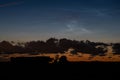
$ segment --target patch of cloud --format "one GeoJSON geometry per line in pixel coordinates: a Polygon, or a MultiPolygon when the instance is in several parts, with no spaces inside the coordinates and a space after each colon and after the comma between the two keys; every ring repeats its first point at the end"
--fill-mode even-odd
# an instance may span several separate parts
{"type": "Polygon", "coordinates": [[[107,10],[96,10],[94,11],[96,15],[97,16],[101,17],[105,17],[109,16],[107,12],[105,11],[107,10]]]}
{"type": "Polygon", "coordinates": [[[75,26],[70,24],[67,24],[66,27],[67,27],[66,31],[71,32],[75,30],[75,26]]]}
{"type": "Polygon", "coordinates": [[[84,33],[91,33],[91,31],[85,28],[81,28],[81,31],[84,33]]]}
{"type": "Polygon", "coordinates": [[[85,13],[89,13],[91,15],[101,17],[106,17],[110,16],[109,13],[111,10],[104,8],[106,9],[93,8],[86,8],[83,10],[85,13]]]}
{"type": "Polygon", "coordinates": [[[92,31],[88,29],[84,26],[80,24],[79,25],[76,21],[74,22],[72,21],[71,23],[67,24],[66,23],[66,28],[65,32],[76,33],[82,33],[87,34],[92,33],[92,31]]]}
{"type": "Polygon", "coordinates": [[[76,15],[73,16],[77,15],[77,17],[82,16],[80,15],[85,15],[90,16],[88,15],[92,16],[103,17],[111,16],[109,14],[110,11],[112,11],[107,8],[102,9],[104,8],[93,8],[89,7],[91,8],[84,7],[83,8],[77,9],[62,9],[66,12],[68,12],[76,15]]]}

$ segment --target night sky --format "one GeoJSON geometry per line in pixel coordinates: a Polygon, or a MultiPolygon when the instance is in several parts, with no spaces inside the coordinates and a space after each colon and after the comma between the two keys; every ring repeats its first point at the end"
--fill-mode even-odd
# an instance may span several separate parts
{"type": "Polygon", "coordinates": [[[120,0],[0,0],[0,40],[10,40],[17,41],[17,40],[21,41],[40,40],[45,40],[51,37],[60,38],[66,38],[78,40],[85,40],[87,39],[93,41],[112,42],[120,42],[120,35],[119,37],[120,31],[120,0]]]}

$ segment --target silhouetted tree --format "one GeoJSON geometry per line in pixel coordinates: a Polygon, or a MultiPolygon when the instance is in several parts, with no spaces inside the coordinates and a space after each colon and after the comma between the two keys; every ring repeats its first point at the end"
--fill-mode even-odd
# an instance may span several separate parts
{"type": "Polygon", "coordinates": [[[37,51],[36,50],[37,46],[35,41],[30,41],[32,42],[28,42],[25,44],[25,48],[26,52],[30,52],[29,53],[37,51]]]}
{"type": "Polygon", "coordinates": [[[113,53],[116,54],[120,54],[120,43],[113,44],[113,48],[112,46],[113,50],[113,53]]]}
{"type": "Polygon", "coordinates": [[[59,42],[59,48],[61,53],[64,53],[65,50],[66,52],[69,48],[73,47],[72,43],[73,45],[72,40],[69,40],[65,38],[62,39],[60,39],[59,42]]]}
{"type": "Polygon", "coordinates": [[[58,53],[58,49],[59,51],[58,46],[58,39],[55,38],[51,38],[47,40],[46,43],[46,51],[49,53],[58,53]]]}
{"type": "Polygon", "coordinates": [[[70,54],[75,55],[77,55],[77,51],[76,50],[71,48],[72,49],[69,49],[70,54]]]}
{"type": "Polygon", "coordinates": [[[67,57],[65,56],[61,56],[59,60],[60,65],[61,64],[65,64],[68,63],[67,57]]]}
{"type": "Polygon", "coordinates": [[[37,46],[38,44],[37,51],[41,53],[45,53],[47,48],[47,46],[45,42],[43,41],[37,41],[37,46]]]}
{"type": "Polygon", "coordinates": [[[25,51],[24,47],[18,45],[14,45],[16,46],[13,46],[13,53],[25,53],[25,51]]]}
{"type": "Polygon", "coordinates": [[[93,56],[101,54],[100,55],[106,54],[104,53],[108,51],[104,49],[106,47],[102,48],[102,47],[97,48],[98,44],[99,45],[107,46],[103,44],[99,44],[97,43],[91,42],[88,40],[84,41],[80,41],[77,45],[76,43],[76,48],[75,48],[78,52],[87,53],[93,55],[93,56]]]}
{"type": "Polygon", "coordinates": [[[59,61],[59,55],[56,55],[54,61],[54,63],[58,63],[59,61]]]}
{"type": "Polygon", "coordinates": [[[3,53],[8,54],[13,53],[13,46],[10,42],[6,41],[2,41],[1,43],[0,41],[0,53],[3,53]]]}
{"type": "MultiPolygon", "coordinates": [[[[71,48],[75,49],[74,50],[73,52],[72,50],[72,54],[77,54],[78,52],[87,53],[93,55],[104,55],[107,50],[106,48],[107,44],[98,42],[92,42],[88,40],[84,41],[80,41],[72,40],[64,38],[59,40],[55,38],[49,38],[49,39],[45,41],[47,42],[41,41],[32,41],[24,43],[17,42],[19,43],[15,44],[15,42],[11,42],[11,43],[7,41],[4,41],[0,42],[0,53],[28,53],[32,54],[41,53],[63,53],[71,48]],[[104,46],[102,47],[96,47],[98,46],[104,46]]],[[[115,53],[119,53],[119,44],[116,44],[113,46],[114,50],[115,53]]]]}
{"type": "Polygon", "coordinates": [[[25,51],[31,53],[36,53],[40,52],[41,53],[46,52],[47,47],[45,42],[43,41],[30,41],[32,42],[27,42],[25,45],[25,51]]]}

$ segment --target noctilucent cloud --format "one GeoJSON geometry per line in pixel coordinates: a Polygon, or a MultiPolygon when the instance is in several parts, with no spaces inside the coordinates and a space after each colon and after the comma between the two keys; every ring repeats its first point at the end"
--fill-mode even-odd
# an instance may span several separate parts
{"type": "Polygon", "coordinates": [[[120,0],[0,0],[0,40],[12,40],[14,41],[18,40],[22,41],[39,40],[45,40],[51,37],[60,38],[66,38],[78,40],[85,40],[87,39],[93,41],[112,42],[120,42],[120,36],[119,38],[120,30],[120,0]]]}

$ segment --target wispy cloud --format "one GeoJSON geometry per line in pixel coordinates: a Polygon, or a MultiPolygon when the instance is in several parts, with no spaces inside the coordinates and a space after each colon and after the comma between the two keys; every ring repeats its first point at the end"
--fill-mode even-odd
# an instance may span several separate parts
{"type": "Polygon", "coordinates": [[[73,22],[66,25],[66,31],[65,29],[66,32],[77,33],[86,33],[84,34],[88,33],[86,34],[92,33],[92,31],[87,29],[85,26],[75,23],[77,22],[73,22]]]}
{"type": "Polygon", "coordinates": [[[111,15],[107,14],[110,12],[109,9],[104,8],[103,10],[103,8],[99,9],[95,8],[86,8],[83,10],[85,13],[89,13],[91,15],[101,17],[107,17],[111,15]]]}
{"type": "Polygon", "coordinates": [[[80,28],[83,33],[91,33],[93,32],[85,28],[80,28]]]}
{"type": "Polygon", "coordinates": [[[74,30],[73,26],[72,26],[68,24],[67,26],[67,30],[65,30],[70,32],[74,30]]]}
{"type": "Polygon", "coordinates": [[[93,11],[96,15],[97,16],[101,17],[105,17],[109,16],[107,12],[106,11],[108,10],[95,10],[93,11]]]}
{"type": "Polygon", "coordinates": [[[11,6],[18,5],[23,3],[23,1],[19,2],[12,2],[1,4],[0,3],[0,7],[6,7],[11,6]]]}
{"type": "Polygon", "coordinates": [[[76,19],[75,15],[76,16],[77,14],[77,18],[78,17],[82,15],[91,15],[89,16],[93,15],[92,16],[105,17],[109,16],[108,12],[109,13],[110,12],[108,8],[103,8],[105,9],[101,8],[90,8],[84,7],[86,8],[74,9],[62,9],[63,11],[68,12],[70,13],[68,14],[72,13],[72,16],[73,14],[76,19]]]}

